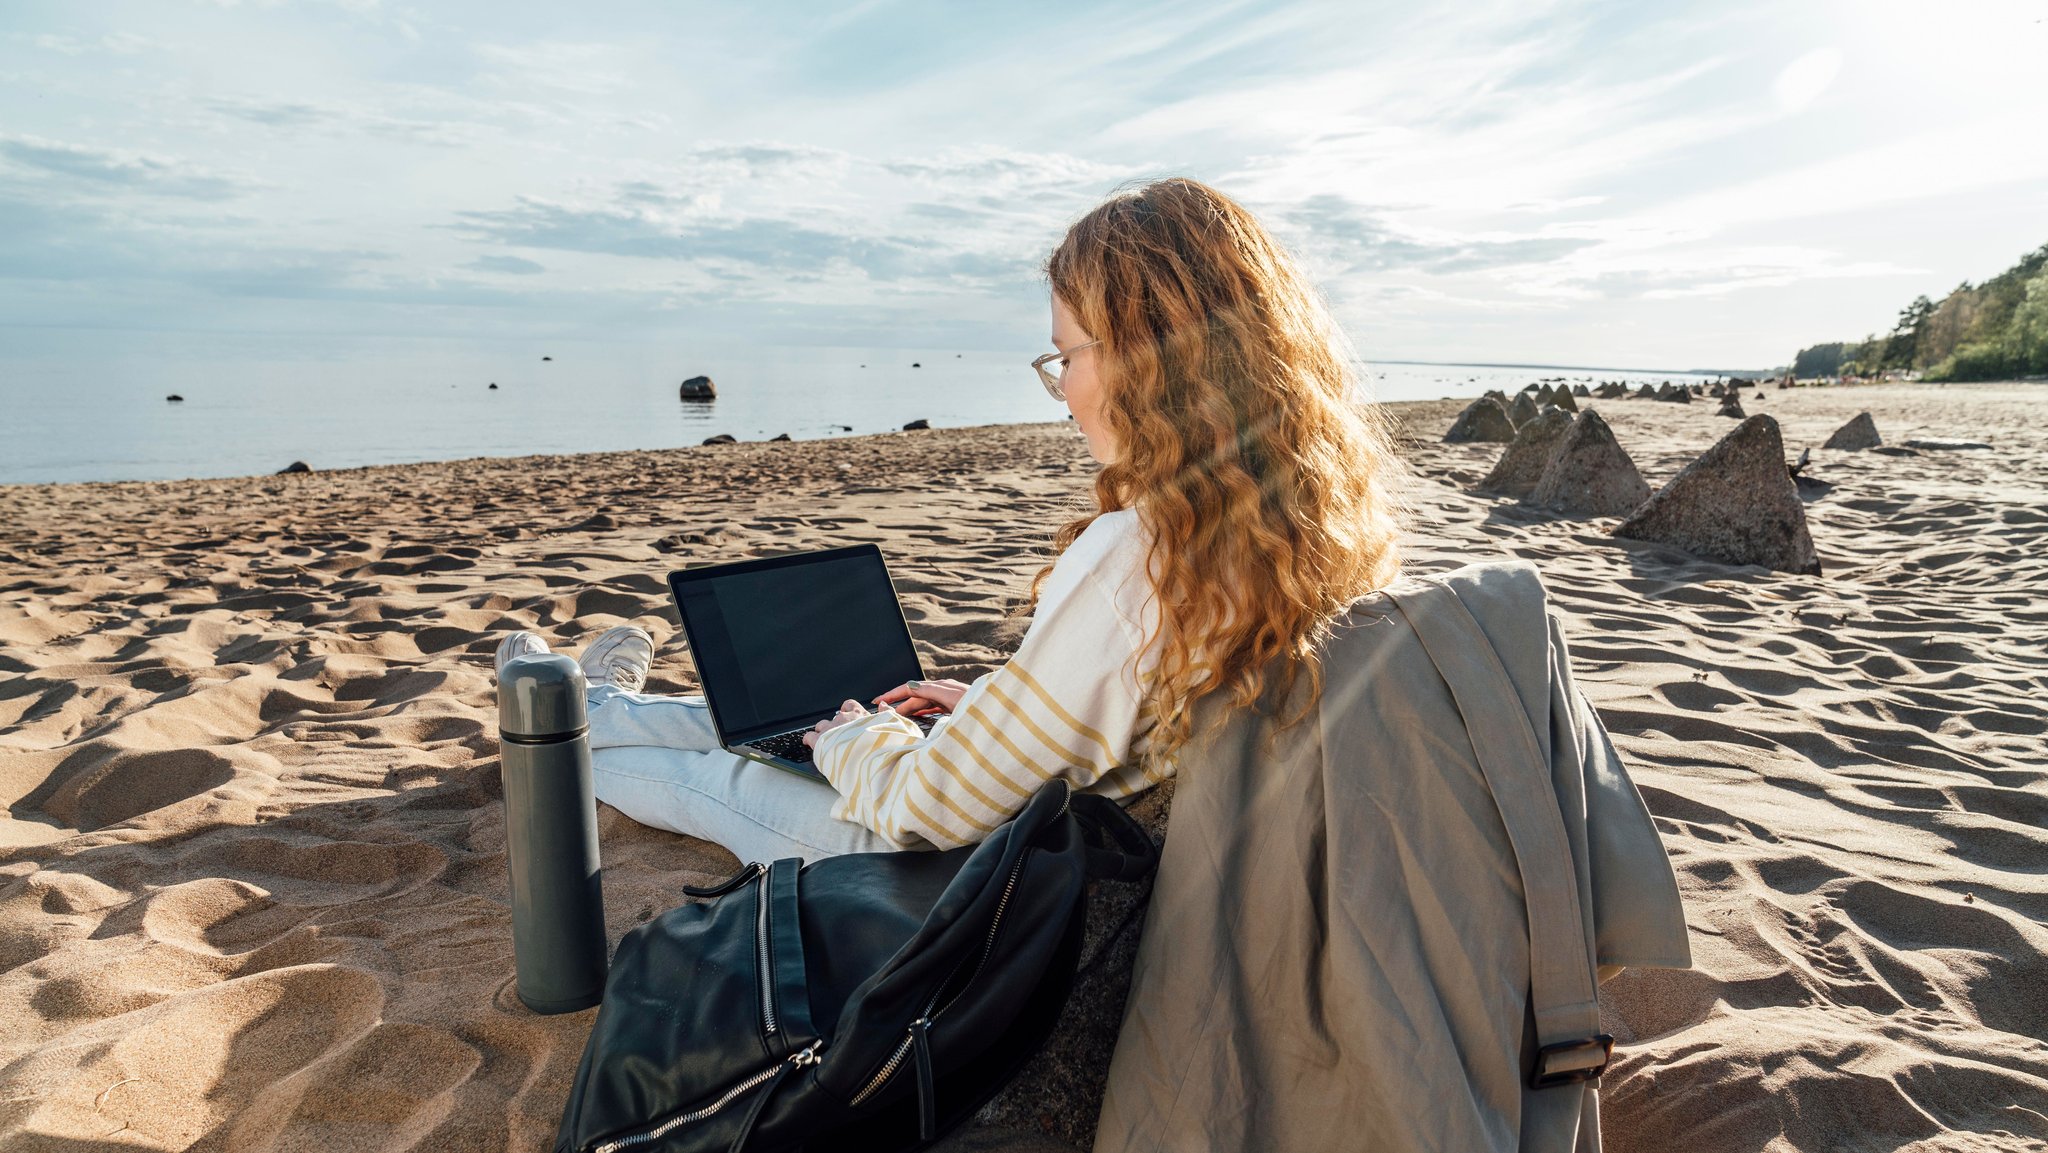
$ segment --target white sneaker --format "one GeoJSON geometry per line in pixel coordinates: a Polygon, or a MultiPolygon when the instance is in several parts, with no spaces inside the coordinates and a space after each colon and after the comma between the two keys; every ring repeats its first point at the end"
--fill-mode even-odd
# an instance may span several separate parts
{"type": "Polygon", "coordinates": [[[495,654],[495,671],[500,674],[509,661],[525,656],[546,654],[551,651],[543,639],[535,633],[528,631],[516,631],[500,642],[495,654]]]}
{"type": "Polygon", "coordinates": [[[654,644],[650,633],[637,626],[627,625],[612,628],[603,633],[585,650],[579,660],[590,685],[610,684],[630,692],[640,692],[644,686],[654,655],[654,644]]]}

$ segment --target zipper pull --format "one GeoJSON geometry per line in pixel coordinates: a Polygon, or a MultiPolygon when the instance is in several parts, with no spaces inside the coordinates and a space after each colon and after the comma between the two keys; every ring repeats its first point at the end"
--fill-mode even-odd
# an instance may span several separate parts
{"type": "Polygon", "coordinates": [[[766,872],[767,866],[759,862],[750,862],[740,872],[725,880],[710,886],[683,886],[682,891],[687,896],[697,898],[713,898],[721,896],[740,887],[757,876],[766,872]]]}
{"type": "Polygon", "coordinates": [[[781,1063],[763,1088],[759,1091],[744,1117],[728,1153],[742,1153],[767,1103],[788,1075],[808,1065],[820,1064],[821,1060],[815,1052],[824,1042],[818,1041],[795,1053],[781,1063]]]}
{"type": "Polygon", "coordinates": [[[931,1055],[928,1042],[928,1033],[931,1023],[929,1017],[920,1017],[909,1026],[913,1048],[913,1060],[916,1072],[919,1109],[920,1141],[931,1142],[936,1138],[936,1106],[931,1055]]]}

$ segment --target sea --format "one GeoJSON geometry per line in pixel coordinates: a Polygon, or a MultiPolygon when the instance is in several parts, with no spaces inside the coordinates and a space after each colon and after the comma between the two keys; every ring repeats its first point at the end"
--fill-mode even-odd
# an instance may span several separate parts
{"type": "MultiPolygon", "coordinates": [[[[316,470],[408,462],[692,446],[720,433],[751,442],[786,434],[795,440],[880,433],[923,419],[935,428],[1065,420],[1066,408],[1049,397],[1028,365],[1038,347],[996,350],[808,346],[717,350],[662,345],[521,341],[500,348],[473,342],[377,338],[244,341],[216,349],[195,335],[141,345],[112,340],[99,350],[74,342],[16,355],[0,347],[0,484],[181,479],[270,474],[299,461],[316,470]],[[715,401],[679,400],[681,380],[707,374],[718,392],[715,401]]],[[[1697,374],[1596,368],[1368,362],[1359,367],[1377,399],[1388,401],[1475,397],[1491,387],[1512,392],[1535,380],[1652,382],[1703,379],[1697,374]]]]}

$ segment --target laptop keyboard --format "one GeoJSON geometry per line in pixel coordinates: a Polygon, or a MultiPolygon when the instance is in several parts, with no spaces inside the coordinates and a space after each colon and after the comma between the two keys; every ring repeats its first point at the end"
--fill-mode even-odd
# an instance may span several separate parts
{"type": "MultiPolygon", "coordinates": [[[[813,763],[812,750],[803,743],[803,736],[812,730],[806,728],[747,743],[746,747],[754,749],[768,755],[803,764],[813,763]]],[[[906,716],[927,734],[943,714],[928,716],[906,716]]]]}

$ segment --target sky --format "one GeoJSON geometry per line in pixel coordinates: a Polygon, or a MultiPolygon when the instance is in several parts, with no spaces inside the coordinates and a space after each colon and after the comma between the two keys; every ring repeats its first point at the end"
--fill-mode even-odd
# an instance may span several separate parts
{"type": "Polygon", "coordinates": [[[1045,255],[1071,221],[1123,184],[1174,174],[1205,180],[1246,204],[1302,258],[1361,358],[1679,369],[1781,365],[1802,345],[1884,331],[1910,298],[1990,277],[2048,239],[2048,1],[1638,3],[1062,3],[466,3],[10,0],[0,11],[0,346],[84,356],[173,336],[219,340],[535,340],[1022,349],[1046,347],[1045,255]]]}

